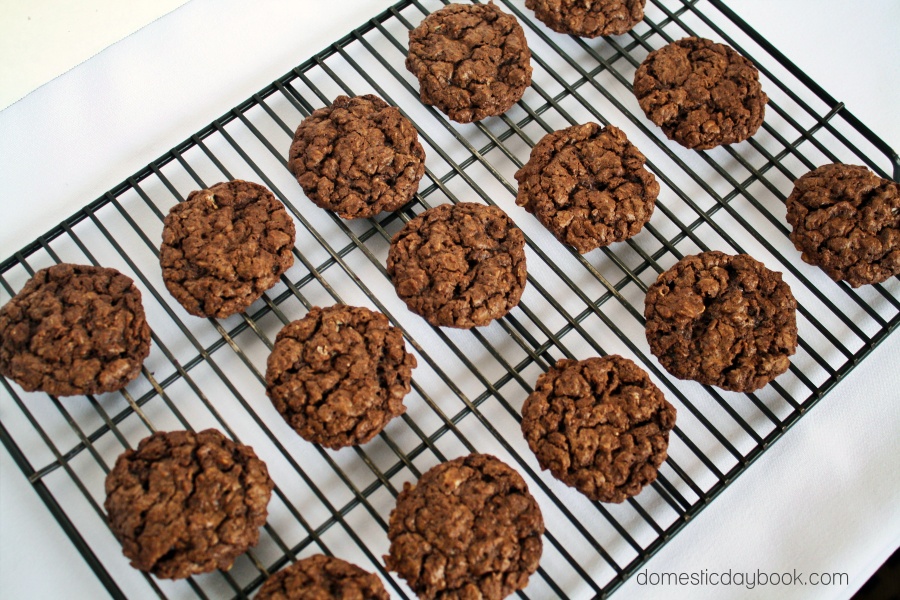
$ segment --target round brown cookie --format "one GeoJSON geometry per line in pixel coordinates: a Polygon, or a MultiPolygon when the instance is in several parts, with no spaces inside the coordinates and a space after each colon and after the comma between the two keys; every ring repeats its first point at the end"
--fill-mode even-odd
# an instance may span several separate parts
{"type": "Polygon", "coordinates": [[[410,391],[411,370],[416,366],[416,358],[406,351],[402,333],[390,325],[386,315],[361,307],[337,305],[325,308],[312,307],[306,316],[283,327],[276,337],[274,347],[268,359],[266,372],[267,394],[281,415],[306,440],[334,449],[368,442],[383,429],[391,419],[404,413],[403,397],[410,391]]]}
{"type": "Polygon", "coordinates": [[[502,114],[508,110],[520,99],[531,82],[530,53],[522,27],[514,17],[502,11],[491,2],[487,4],[451,4],[431,14],[409,33],[409,49],[405,67],[419,79],[421,102],[435,106],[456,122],[467,123],[502,114]]]}
{"type": "Polygon", "coordinates": [[[560,242],[572,246],[581,253],[624,240],[638,233],[651,217],[660,188],[653,174],[644,168],[645,157],[627,138],[624,132],[611,125],[604,128],[595,123],[574,126],[545,135],[533,148],[529,160],[515,175],[519,185],[516,203],[534,215],[560,242]]]}
{"type": "Polygon", "coordinates": [[[392,239],[387,260],[387,271],[400,298],[405,301],[409,309],[423,317],[432,325],[465,328],[485,325],[506,314],[519,303],[526,281],[526,262],[524,250],[524,235],[501,209],[474,203],[441,204],[424,212],[408,222],[392,239]]]}
{"type": "Polygon", "coordinates": [[[752,63],[729,46],[701,38],[689,37],[669,44],[649,54],[636,71],[634,79],[634,92],[644,113],[652,122],[661,127],[666,136],[686,147],[701,150],[743,141],[754,135],[763,122],[767,97],[760,86],[758,70],[752,63]]]}
{"type": "Polygon", "coordinates": [[[379,578],[355,565],[341,559],[318,554],[303,559],[275,573],[266,580],[254,600],[389,600],[388,594],[379,578]]]}
{"type": "Polygon", "coordinates": [[[497,458],[484,454],[471,454],[436,466],[424,473],[415,486],[406,483],[390,516],[388,535],[390,541],[389,554],[384,557],[387,568],[398,573],[422,599],[479,598],[490,600],[503,598],[526,586],[530,575],[537,569],[542,552],[543,519],[538,505],[519,474],[497,458]]]}
{"type": "Polygon", "coordinates": [[[172,207],[164,221],[160,259],[164,283],[174,298],[192,315],[222,318],[242,312],[277,282],[279,278],[293,263],[294,225],[282,203],[264,186],[240,179],[216,184],[208,189],[191,192],[185,201],[172,207]]]}
{"type": "Polygon", "coordinates": [[[832,279],[845,281],[854,287],[881,282],[900,273],[900,186],[895,182],[879,177],[863,166],[836,164],[828,164],[800,176],[786,202],[787,220],[793,228],[790,237],[805,262],[821,267],[832,279]]]}
{"type": "Polygon", "coordinates": [[[63,263],[38,271],[12,299],[0,309],[0,374],[13,379],[26,391],[40,391],[59,396],[105,393],[121,389],[138,375],[150,349],[151,331],[146,321],[140,293],[130,278],[111,268],[63,263]]]}
{"type": "Polygon", "coordinates": [[[535,16],[553,30],[559,33],[576,35],[588,38],[593,38],[603,35],[620,35],[629,31],[644,18],[644,7],[647,0],[526,0],[525,6],[535,12],[535,16]]]}
{"type": "Polygon", "coordinates": [[[603,358],[595,357],[580,361],[563,358],[538,378],[535,388],[523,404],[521,429],[541,468],[550,470],[555,477],[595,501],[619,503],[636,494],[656,479],[658,468],[666,459],[669,433],[675,424],[676,412],[644,370],[630,360],[614,354],[603,358]]]}
{"type": "Polygon", "coordinates": [[[298,125],[289,153],[288,166],[309,198],[319,207],[333,211],[345,219],[371,217],[383,211],[395,211],[412,199],[424,173],[425,154],[414,126],[399,110],[373,94],[356,97],[338,96],[331,106],[316,110],[298,125]]]}
{"type": "Polygon", "coordinates": [[[659,276],[657,281],[648,289],[645,308],[646,336],[652,352],[672,375],[733,391],[751,392],[762,387],[787,370],[797,345],[796,302],[788,285],[782,279],[781,273],[770,271],[760,262],[745,254],[729,255],[716,250],[684,258],[659,276]]]}
{"type": "Polygon", "coordinates": [[[230,569],[236,557],[258,542],[260,527],[266,522],[268,502],[274,485],[268,475],[266,466],[249,447],[229,440],[217,430],[211,429],[196,433],[188,431],[158,432],[140,441],[136,450],[128,450],[120,455],[105,481],[106,500],[104,504],[112,532],[122,544],[124,554],[136,569],[149,572],[161,578],[178,579],[218,569],[230,569]]]}

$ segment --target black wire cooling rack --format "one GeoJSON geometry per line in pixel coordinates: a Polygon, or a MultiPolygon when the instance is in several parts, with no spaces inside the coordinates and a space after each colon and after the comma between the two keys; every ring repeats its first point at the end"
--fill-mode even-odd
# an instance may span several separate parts
{"type": "Polygon", "coordinates": [[[37,269],[62,261],[114,266],[133,277],[142,291],[154,342],[141,377],[120,393],[63,400],[22,390],[4,378],[0,437],[49,509],[113,597],[243,597],[251,594],[268,575],[299,557],[320,552],[338,555],[380,575],[394,597],[411,597],[410,590],[383,567],[388,517],[401,486],[439,462],[473,451],[494,453],[523,474],[548,523],[543,560],[521,598],[583,598],[608,596],[900,324],[900,280],[855,290],[802,263],[787,236],[784,201],[795,179],[817,165],[837,161],[865,164],[884,177],[900,163],[888,147],[718,0],[649,0],[646,19],[627,35],[588,41],[555,34],[538,23],[517,2],[501,1],[523,24],[533,54],[534,80],[519,103],[502,117],[462,126],[418,102],[417,83],[404,67],[408,30],[443,3],[437,0],[404,0],[382,13],[193,135],[0,265],[0,292],[4,304],[37,269]],[[104,521],[103,479],[118,455],[154,430],[212,428],[251,445],[266,462],[277,485],[260,543],[229,570],[175,582],[158,580],[131,569],[104,521]],[[789,372],[756,394],[734,394],[671,379],[649,353],[644,336],[643,300],[647,285],[682,256],[709,249],[749,253],[784,275],[798,299],[800,343],[789,372]],[[610,353],[626,355],[644,367],[678,409],[678,423],[657,482],[620,506],[594,503],[540,471],[519,430],[519,409],[538,376],[560,357],[582,358],[610,353]],[[302,441],[284,422],[264,396],[264,364],[278,329],[312,307],[340,302],[368,306],[386,313],[419,359],[405,413],[368,445],[332,452],[302,441]],[[164,289],[157,259],[163,216],[191,191],[234,177],[264,183],[285,203],[298,225],[294,267],[246,313],[219,321],[189,317],[164,289]],[[469,331],[431,329],[398,300],[384,269],[390,237],[410,218],[431,205],[471,200],[500,206],[520,225],[527,237],[528,283],[519,308],[487,327],[469,331]],[[588,120],[618,125],[644,153],[662,188],[653,218],[638,237],[582,256],[563,247],[515,202],[514,173],[544,133],[588,120]],[[401,211],[347,223],[310,204],[286,168],[286,153],[299,120],[340,94],[375,93],[401,108],[416,124],[427,153],[426,174],[415,200],[401,211]],[[667,141],[643,116],[630,90],[634,70],[648,52],[675,39],[694,34],[728,43],[757,64],[770,99],[765,123],[752,141],[697,154],[667,141]]]}

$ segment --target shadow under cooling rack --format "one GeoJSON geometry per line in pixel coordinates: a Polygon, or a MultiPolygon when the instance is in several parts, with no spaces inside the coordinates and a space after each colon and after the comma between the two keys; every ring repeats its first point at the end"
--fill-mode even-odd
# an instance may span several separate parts
{"type": "Polygon", "coordinates": [[[142,291],[154,342],[141,377],[120,393],[72,401],[25,392],[4,378],[0,436],[24,473],[113,596],[239,597],[251,594],[269,574],[302,556],[322,552],[340,556],[380,575],[394,597],[411,597],[411,591],[383,567],[388,516],[403,485],[439,462],[473,451],[494,453],[522,473],[540,504],[548,527],[540,569],[521,598],[593,598],[610,594],[900,324],[900,280],[855,290],[802,263],[787,236],[783,203],[796,178],[817,165],[837,161],[865,164],[884,177],[897,163],[893,152],[717,0],[650,0],[645,20],[628,35],[587,41],[553,34],[512,1],[501,3],[523,23],[533,55],[534,78],[523,99],[504,116],[469,125],[457,125],[418,101],[417,83],[403,67],[408,31],[443,2],[401,1],[235,108],[1,264],[0,291],[5,303],[37,269],[62,261],[103,264],[130,274],[142,291]],[[277,484],[259,545],[238,559],[233,569],[176,582],[156,580],[130,568],[105,523],[103,480],[118,455],[154,430],[212,427],[256,448],[277,484]],[[649,284],[681,257],[708,249],[749,253],[785,276],[799,302],[800,345],[789,372],[754,395],[730,393],[670,378],[650,355],[644,337],[643,298],[649,284]],[[561,357],[584,357],[619,353],[643,365],[679,412],[667,459],[655,484],[619,506],[593,503],[541,471],[519,432],[520,408],[538,376],[561,357]],[[264,396],[264,364],[279,328],[315,306],[340,302],[377,308],[402,330],[418,361],[405,413],[368,445],[331,452],[299,439],[264,396]],[[247,313],[220,320],[191,318],[165,291],[158,265],[158,248],[165,212],[192,191],[233,177],[264,183],[285,203],[298,227],[294,266],[247,313]],[[431,329],[396,297],[384,267],[390,238],[405,222],[431,205],[472,200],[502,207],[527,237],[528,284],[519,307],[488,327],[467,331],[431,329]],[[643,151],[662,188],[653,218],[639,236],[582,256],[562,246],[515,202],[514,174],[544,133],[585,121],[616,124],[643,151]],[[310,204],[285,166],[287,150],[299,121],[341,94],[375,93],[400,108],[415,123],[426,150],[426,174],[415,200],[396,213],[347,223],[310,204]],[[698,154],[671,144],[644,118],[630,89],[635,69],[649,52],[672,40],[695,34],[728,43],[758,64],[770,101],[765,124],[751,141],[698,154]]]}

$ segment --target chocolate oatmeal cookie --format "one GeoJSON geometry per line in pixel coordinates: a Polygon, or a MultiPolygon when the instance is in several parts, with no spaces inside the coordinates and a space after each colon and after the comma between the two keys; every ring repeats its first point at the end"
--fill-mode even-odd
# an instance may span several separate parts
{"type": "Polygon", "coordinates": [[[131,279],[114,269],[63,263],[38,271],[12,299],[0,309],[0,374],[13,379],[26,391],[40,391],[59,396],[97,394],[119,390],[137,376],[150,349],[151,331],[146,321],[140,293],[131,279]]]}
{"type": "Polygon", "coordinates": [[[525,6],[535,12],[535,16],[553,30],[559,33],[575,35],[588,38],[593,38],[603,35],[620,35],[629,31],[643,19],[646,0],[526,0],[525,6]]]}
{"type": "Polygon", "coordinates": [[[787,220],[793,228],[790,237],[805,262],[821,267],[832,279],[845,281],[853,287],[882,282],[900,273],[900,186],[895,182],[879,177],[863,166],[836,164],[828,164],[820,167],[800,177],[786,202],[787,220]]]}
{"type": "Polygon", "coordinates": [[[465,328],[487,325],[493,320],[503,316],[518,304],[526,282],[526,263],[524,249],[524,235],[501,209],[473,203],[439,205],[424,212],[408,222],[392,239],[387,260],[387,270],[399,296],[413,312],[423,317],[432,325],[465,328]]]}
{"type": "Polygon", "coordinates": [[[288,156],[288,168],[296,176],[306,195],[319,207],[333,211],[345,219],[371,217],[383,211],[396,211],[412,198],[424,173],[425,154],[414,126],[399,110],[375,95],[365,95],[357,97],[338,96],[331,106],[316,110],[298,125],[288,156]]]}
{"type": "Polygon", "coordinates": [[[467,123],[502,114],[508,110],[520,99],[531,82],[530,53],[522,27],[513,16],[505,13],[491,2],[486,4],[451,4],[431,14],[409,33],[409,50],[405,67],[419,79],[421,101],[425,104],[434,105],[456,122],[467,123]]]}
{"type": "Polygon", "coordinates": [[[391,326],[385,315],[362,307],[336,305],[325,308],[312,307],[306,316],[283,327],[278,334],[267,364],[266,378],[268,395],[279,412],[302,438],[332,449],[368,442],[384,428],[390,420],[404,413],[403,397],[410,391],[411,370],[417,365],[415,357],[407,352],[400,330],[391,326]]]}
{"type": "Polygon", "coordinates": [[[294,224],[284,207],[267,188],[259,184],[238,180],[216,184],[208,189],[191,192],[185,201],[172,207],[164,221],[160,259],[164,283],[174,298],[192,315],[223,318],[244,311],[268,289],[272,287],[283,273],[293,264],[294,224]]]}
{"type": "Polygon", "coordinates": [[[266,580],[254,600],[389,600],[388,594],[379,578],[355,565],[341,559],[318,554],[305,558],[275,573],[266,580]]]}
{"type": "Polygon", "coordinates": [[[477,598],[492,600],[503,598],[526,586],[530,575],[537,569],[542,552],[543,519],[539,507],[519,474],[497,458],[483,454],[472,454],[436,466],[423,474],[415,486],[406,483],[390,516],[388,535],[390,542],[389,554],[383,558],[388,569],[397,572],[422,599],[477,598]]]}
{"type": "Polygon", "coordinates": [[[675,424],[676,412],[644,370],[630,360],[616,355],[579,361],[568,359],[560,360],[537,380],[535,388],[523,404],[521,428],[528,444],[543,469],[549,469],[555,477],[595,501],[620,503],[656,480],[658,468],[666,459],[669,433],[675,424]]]}
{"type": "Polygon", "coordinates": [[[236,557],[258,542],[260,527],[266,522],[268,502],[274,485],[264,464],[249,447],[229,440],[217,430],[210,429],[197,433],[187,431],[157,432],[141,441],[136,450],[127,450],[118,458],[105,483],[106,496],[105,507],[112,532],[122,545],[124,554],[136,569],[149,572],[161,578],[178,579],[218,569],[230,569],[236,557]]]}
{"type": "Polygon", "coordinates": [[[752,392],[762,387],[787,370],[797,345],[796,301],[780,273],[768,270],[762,263],[745,254],[729,255],[715,250],[684,258],[662,274],[648,290],[645,304],[646,336],[652,352],[672,375],[733,391],[752,392]]]}
{"type": "Polygon", "coordinates": [[[649,54],[636,71],[634,81],[634,92],[644,113],[652,122],[661,127],[666,136],[686,147],[701,150],[743,141],[754,135],[763,122],[767,96],[762,90],[757,69],[752,63],[729,46],[701,38],[689,37],[669,44],[649,54]]]}
{"type": "Polygon", "coordinates": [[[558,240],[582,253],[626,239],[638,233],[651,217],[660,188],[653,174],[644,168],[645,157],[627,138],[621,130],[611,125],[604,128],[595,123],[574,126],[545,135],[533,148],[529,160],[515,175],[519,185],[516,203],[534,215],[558,240]]]}

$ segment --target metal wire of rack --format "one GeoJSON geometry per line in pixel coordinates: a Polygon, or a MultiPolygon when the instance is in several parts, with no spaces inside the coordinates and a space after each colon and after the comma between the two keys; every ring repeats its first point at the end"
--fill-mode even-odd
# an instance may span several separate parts
{"type": "Polygon", "coordinates": [[[408,30],[447,0],[403,0],[271,84],[0,264],[0,293],[4,304],[37,269],[61,261],[111,265],[132,276],[142,291],[154,342],[141,377],[120,393],[74,401],[25,392],[4,378],[0,438],[54,516],[113,597],[248,597],[271,572],[316,551],[338,555],[380,575],[394,597],[409,598],[412,592],[383,567],[388,516],[399,490],[434,464],[471,451],[494,453],[522,473],[542,508],[548,526],[542,565],[520,597],[600,598],[612,593],[900,324],[900,280],[855,290],[802,263],[787,237],[783,203],[796,177],[822,163],[836,161],[864,163],[882,176],[900,171],[896,154],[718,0],[649,0],[646,19],[628,35],[589,41],[553,34],[510,0],[501,3],[523,23],[533,55],[534,78],[522,101],[504,116],[461,127],[419,103],[416,82],[403,68],[408,30]],[[117,456],[154,430],[209,427],[252,446],[268,465],[276,486],[260,544],[238,560],[233,569],[176,582],[157,580],[130,568],[105,523],[102,481],[117,456]],[[683,256],[707,249],[749,253],[785,275],[799,301],[800,345],[789,372],[756,394],[735,394],[671,379],[649,354],[643,334],[643,295],[656,276],[683,256]],[[593,503],[541,472],[519,432],[519,409],[538,375],[561,357],[622,353],[642,365],[680,411],[666,460],[654,485],[619,506],[593,503]],[[406,413],[366,446],[331,452],[297,438],[263,394],[265,361],[278,329],[312,307],[337,302],[369,306],[387,314],[418,359],[406,413]],[[285,204],[298,223],[294,267],[245,314],[220,320],[191,318],[166,293],[158,267],[158,245],[165,212],[192,191],[232,177],[265,183],[285,204]],[[463,200],[499,205],[519,224],[527,238],[528,284],[519,307],[489,327],[467,331],[429,328],[397,299],[384,268],[389,240],[406,221],[432,205],[463,200]],[[582,256],[563,247],[516,204],[513,175],[545,132],[590,120],[618,125],[645,154],[662,187],[655,215],[638,237],[582,256]],[[427,151],[426,176],[414,201],[396,213],[348,223],[310,204],[286,168],[286,152],[298,121],[339,94],[375,93],[398,107],[415,123],[427,151]],[[728,43],[758,64],[770,102],[764,127],[750,142],[699,154],[674,147],[643,117],[630,91],[634,69],[654,47],[693,33],[728,43]]]}

